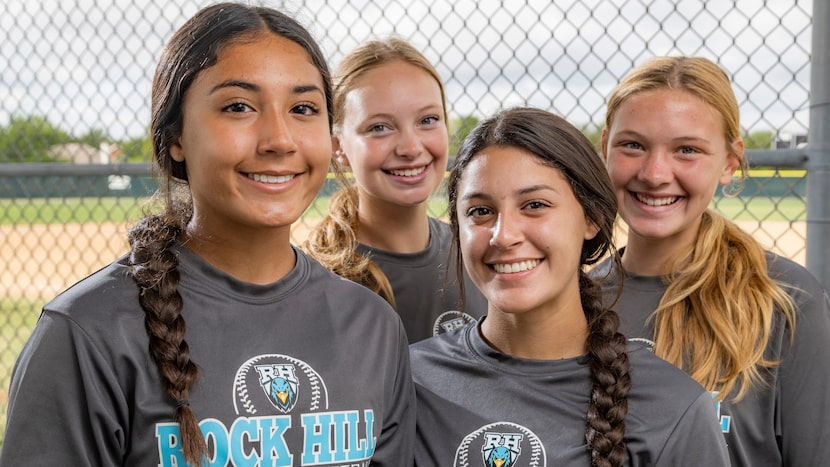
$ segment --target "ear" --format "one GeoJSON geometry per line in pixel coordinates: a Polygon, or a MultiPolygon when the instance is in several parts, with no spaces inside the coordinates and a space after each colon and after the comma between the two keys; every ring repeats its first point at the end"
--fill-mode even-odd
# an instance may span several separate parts
{"type": "Polygon", "coordinates": [[[603,161],[607,162],[607,150],[608,136],[608,132],[607,127],[603,129],[601,135],[601,150],[603,161]]]}
{"type": "Polygon", "coordinates": [[[180,138],[177,138],[175,142],[170,145],[169,150],[170,155],[173,160],[179,162],[184,162],[185,159],[182,147],[180,143],[180,138]]]}
{"type": "Polygon", "coordinates": [[[726,163],[720,178],[719,183],[724,186],[728,185],[731,182],[735,172],[741,165],[741,161],[744,156],[744,151],[745,147],[742,138],[737,137],[729,147],[729,151],[727,155],[726,163]]]}
{"type": "Polygon", "coordinates": [[[585,241],[592,240],[599,232],[599,227],[592,221],[586,217],[585,219],[587,223],[584,239],[585,241]]]}
{"type": "Polygon", "coordinates": [[[342,167],[348,167],[350,166],[348,158],[343,150],[339,137],[335,136],[332,136],[332,142],[333,156],[338,164],[342,167]]]}

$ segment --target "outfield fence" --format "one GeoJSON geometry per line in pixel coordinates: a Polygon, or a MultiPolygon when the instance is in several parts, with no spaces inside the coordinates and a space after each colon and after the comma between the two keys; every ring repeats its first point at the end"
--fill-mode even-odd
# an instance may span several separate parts
{"type": "MultiPolygon", "coordinates": [[[[548,109],[579,125],[595,142],[603,125],[605,98],[623,75],[653,55],[697,55],[714,59],[730,74],[740,105],[751,170],[745,190],[737,200],[717,196],[712,206],[738,222],[769,248],[806,265],[826,286],[830,286],[830,60],[830,2],[807,0],[744,0],[713,2],[702,0],[521,0],[509,1],[369,0],[338,2],[288,0],[269,4],[289,12],[311,28],[332,64],[364,39],[398,34],[423,50],[445,80],[453,149],[471,123],[507,106],[528,105],[548,109]]],[[[152,72],[165,40],[196,10],[212,2],[156,0],[115,1],[111,0],[5,0],[0,7],[0,185],[0,443],[5,419],[9,375],[17,354],[30,333],[43,303],[65,288],[127,251],[126,232],[155,186],[150,174],[147,129],[152,72]]],[[[297,243],[325,212],[325,195],[335,188],[331,182],[291,233],[297,243]]],[[[442,216],[439,193],[434,215],[442,216]]]]}

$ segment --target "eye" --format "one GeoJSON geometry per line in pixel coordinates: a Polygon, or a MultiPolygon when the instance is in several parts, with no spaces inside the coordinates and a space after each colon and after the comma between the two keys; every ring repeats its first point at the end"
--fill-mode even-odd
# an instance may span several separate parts
{"type": "Polygon", "coordinates": [[[467,217],[480,218],[489,215],[491,212],[491,210],[485,207],[478,206],[469,208],[465,212],[467,217]]]}
{"type": "Polygon", "coordinates": [[[638,143],[633,141],[628,141],[630,142],[626,142],[621,145],[622,146],[627,149],[635,150],[639,150],[644,149],[642,145],[638,143]]]}
{"type": "Polygon", "coordinates": [[[382,133],[382,132],[390,130],[391,128],[387,125],[383,123],[378,123],[372,125],[368,127],[367,132],[370,133],[382,133]]]}
{"type": "Polygon", "coordinates": [[[304,103],[297,105],[291,109],[292,114],[293,113],[304,115],[315,115],[319,113],[319,109],[316,105],[309,103],[304,103]]]}
{"type": "Polygon", "coordinates": [[[222,111],[236,113],[249,112],[253,110],[249,105],[243,102],[235,102],[223,107],[222,111]]]}
{"type": "Polygon", "coordinates": [[[698,152],[695,148],[687,146],[683,146],[683,147],[678,148],[678,152],[683,155],[692,155],[697,153],[698,152]]]}
{"type": "Polygon", "coordinates": [[[425,117],[420,121],[421,126],[422,125],[433,125],[439,122],[440,120],[441,119],[437,116],[433,115],[425,117]]]}
{"type": "Polygon", "coordinates": [[[523,209],[524,209],[533,213],[538,212],[547,208],[551,207],[551,204],[541,200],[532,200],[524,204],[523,209]]]}

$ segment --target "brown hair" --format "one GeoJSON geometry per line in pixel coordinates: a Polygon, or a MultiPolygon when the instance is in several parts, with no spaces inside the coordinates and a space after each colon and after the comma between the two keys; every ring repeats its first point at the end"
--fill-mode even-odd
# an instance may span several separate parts
{"type": "Polygon", "coordinates": [[[293,19],[276,10],[233,3],[223,3],[204,8],[190,19],[172,36],[159,61],[153,81],[151,129],[155,167],[164,179],[154,199],[163,201],[163,213],[149,214],[129,231],[131,249],[129,257],[130,273],[140,289],[139,302],[145,313],[145,325],[149,339],[149,352],[162,377],[174,408],[174,418],[180,425],[182,448],[188,464],[201,465],[207,448],[197,420],[188,402],[191,387],[198,381],[199,369],[190,357],[188,343],[184,340],[186,327],[182,316],[183,302],[177,289],[180,278],[177,255],[170,248],[176,244],[192,215],[192,201],[188,187],[185,163],[172,160],[169,147],[181,136],[183,117],[182,110],[185,93],[200,72],[214,65],[222,48],[234,43],[269,34],[277,34],[301,45],[319,70],[324,82],[329,118],[331,123],[331,82],[325,58],[307,30],[293,19]]]}
{"type": "MultiPolygon", "coordinates": [[[[709,210],[704,213],[696,242],[682,251],[666,266],[671,273],[665,277],[668,287],[653,315],[655,332],[655,351],[657,355],[683,369],[708,390],[718,392],[717,399],[721,400],[734,389],[739,388],[734,398],[739,401],[749,389],[763,381],[762,369],[775,366],[777,362],[767,360],[763,354],[769,340],[775,309],[780,310],[790,325],[790,332],[794,333],[795,311],[791,297],[784,290],[784,286],[768,276],[766,253],[759,243],[735,224],[714,211],[709,210]]],[[[639,93],[661,89],[677,89],[693,94],[716,110],[722,119],[729,157],[737,157],[740,161],[742,182],[748,167],[746,160],[732,144],[740,135],[739,109],[728,75],[715,62],[699,57],[658,57],[644,63],[623,79],[608,100],[606,128],[610,128],[617,111],[627,98],[639,93]]]]}
{"type": "Polygon", "coordinates": [[[627,456],[624,442],[625,418],[628,409],[627,396],[630,389],[629,359],[626,350],[627,339],[619,332],[619,318],[613,310],[603,306],[601,288],[587,274],[583,267],[597,262],[613,249],[612,239],[617,207],[617,202],[611,181],[601,159],[588,139],[575,127],[563,119],[543,110],[530,108],[515,108],[503,111],[481,123],[464,139],[448,180],[449,212],[460,278],[462,264],[457,207],[459,183],[469,162],[484,149],[492,146],[521,148],[533,154],[544,164],[559,170],[570,183],[575,196],[582,206],[587,218],[599,228],[598,235],[582,244],[579,280],[581,303],[588,322],[587,346],[593,384],[587,416],[586,438],[591,449],[592,466],[623,466],[627,456]]]}
{"type": "MultiPolygon", "coordinates": [[[[341,189],[330,199],[328,213],[318,226],[312,230],[303,245],[303,249],[329,269],[341,276],[364,285],[385,298],[392,306],[396,306],[394,294],[389,280],[378,265],[357,251],[357,232],[359,228],[357,186],[347,180],[334,157],[331,162],[341,189]]],[[[423,54],[403,39],[392,37],[383,40],[372,40],[363,44],[344,57],[335,73],[334,82],[335,95],[333,105],[333,133],[339,135],[345,116],[345,102],[347,94],[354,88],[361,77],[367,72],[398,60],[413,65],[428,73],[436,82],[441,93],[445,125],[447,121],[446,102],[444,88],[439,74],[423,54]]]]}

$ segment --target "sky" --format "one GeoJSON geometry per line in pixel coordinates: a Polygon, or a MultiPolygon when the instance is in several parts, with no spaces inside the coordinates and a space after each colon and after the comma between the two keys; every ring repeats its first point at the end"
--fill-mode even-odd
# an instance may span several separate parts
{"type": "MultiPolygon", "coordinates": [[[[578,125],[602,125],[605,99],[625,72],[653,55],[702,55],[717,61],[730,74],[741,107],[743,127],[749,131],[774,130],[785,134],[806,133],[808,124],[812,0],[743,0],[714,2],[702,0],[514,0],[502,2],[489,0],[359,0],[355,1],[287,0],[259,2],[285,10],[309,27],[334,67],[342,56],[363,40],[395,33],[411,41],[435,64],[445,83],[451,118],[465,115],[486,116],[508,105],[531,105],[554,111],[578,125]]],[[[214,2],[175,0],[4,0],[0,6],[0,127],[13,116],[45,116],[52,123],[77,136],[93,129],[102,129],[114,139],[143,136],[147,128],[152,75],[161,49],[174,30],[201,7],[214,2]]]]}

